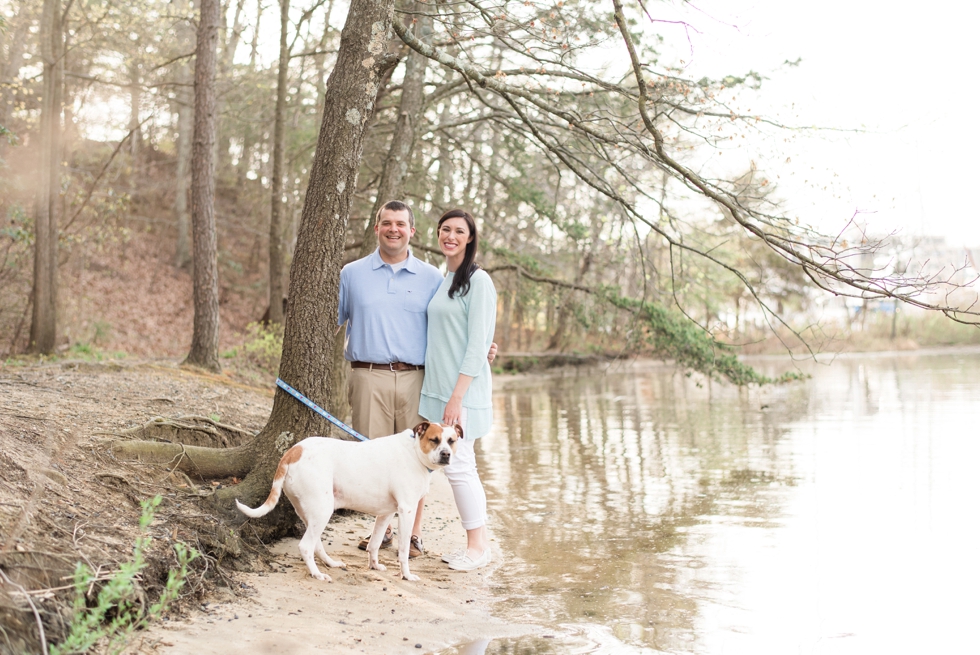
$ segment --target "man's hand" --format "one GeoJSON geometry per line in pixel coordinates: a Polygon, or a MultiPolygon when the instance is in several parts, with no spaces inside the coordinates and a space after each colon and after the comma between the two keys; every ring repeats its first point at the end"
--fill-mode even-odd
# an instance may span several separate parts
{"type": "Polygon", "coordinates": [[[498,351],[498,345],[494,342],[492,342],[487,357],[488,363],[492,364],[495,358],[498,351]]]}

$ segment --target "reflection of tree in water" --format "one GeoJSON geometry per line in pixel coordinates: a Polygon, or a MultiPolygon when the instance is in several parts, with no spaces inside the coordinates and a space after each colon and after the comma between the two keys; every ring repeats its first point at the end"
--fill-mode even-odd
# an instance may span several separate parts
{"type": "Polygon", "coordinates": [[[718,591],[721,582],[700,570],[713,564],[695,531],[720,519],[749,526],[768,526],[780,512],[780,496],[791,482],[789,458],[780,459],[778,444],[788,417],[773,416],[778,410],[762,410],[749,393],[729,388],[698,389],[688,380],[664,370],[641,375],[622,375],[547,382],[545,387],[512,389],[497,395],[495,432],[481,443],[484,477],[495,513],[495,530],[506,537],[508,548],[521,561],[511,561],[497,573],[515,621],[596,623],[609,626],[622,641],[669,650],[688,648],[693,640],[699,600],[718,591]]]}

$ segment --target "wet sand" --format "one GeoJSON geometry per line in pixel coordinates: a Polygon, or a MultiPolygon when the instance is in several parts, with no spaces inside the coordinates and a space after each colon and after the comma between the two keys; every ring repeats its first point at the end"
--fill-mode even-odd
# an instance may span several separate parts
{"type": "Polygon", "coordinates": [[[410,561],[411,570],[423,579],[416,583],[401,580],[395,548],[381,550],[380,558],[387,571],[368,571],[366,553],[355,548],[374,522],[364,517],[335,517],[324,534],[326,551],[347,564],[347,569],[330,569],[331,584],[311,579],[299,555],[295,538],[275,544],[276,568],[270,572],[236,574],[236,582],[243,584],[241,597],[225,592],[185,619],[159,622],[135,640],[128,652],[207,655],[228,653],[230,649],[246,649],[251,653],[316,653],[321,652],[428,653],[475,640],[521,635],[536,631],[535,626],[507,624],[491,616],[489,584],[503,556],[495,541],[492,566],[475,572],[453,572],[439,559],[442,553],[454,550],[465,541],[448,482],[442,472],[435,472],[427,502],[423,537],[427,555],[410,561]]]}

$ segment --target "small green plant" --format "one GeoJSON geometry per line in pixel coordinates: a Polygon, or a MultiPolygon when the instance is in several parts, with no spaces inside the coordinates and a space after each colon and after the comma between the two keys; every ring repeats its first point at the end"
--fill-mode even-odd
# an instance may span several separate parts
{"type": "Polygon", "coordinates": [[[108,339],[112,331],[112,325],[106,321],[102,320],[96,320],[92,326],[94,333],[92,339],[92,344],[104,345],[108,339]]]}
{"type": "Polygon", "coordinates": [[[242,350],[246,360],[261,370],[274,374],[278,371],[282,351],[283,339],[282,326],[275,324],[265,324],[254,322],[247,326],[242,350]]]}
{"type": "Polygon", "coordinates": [[[76,343],[66,352],[70,356],[79,357],[85,359],[98,359],[99,357],[97,350],[91,343],[76,343]]]}
{"type": "Polygon", "coordinates": [[[117,572],[100,589],[93,606],[88,606],[87,591],[97,579],[95,573],[84,563],[78,562],[74,576],[75,597],[73,604],[73,616],[67,636],[61,644],[50,647],[50,655],[66,655],[86,652],[102,640],[106,641],[106,652],[116,653],[122,650],[126,640],[135,630],[143,628],[152,620],[160,616],[177,597],[187,578],[189,565],[199,554],[196,550],[177,542],[173,546],[177,564],[169,573],[164,589],[157,602],[143,611],[135,581],[140,572],[146,567],[145,553],[152,540],[148,530],[161,499],[159,495],[141,502],[142,510],[132,558],[122,564],[117,572]]]}

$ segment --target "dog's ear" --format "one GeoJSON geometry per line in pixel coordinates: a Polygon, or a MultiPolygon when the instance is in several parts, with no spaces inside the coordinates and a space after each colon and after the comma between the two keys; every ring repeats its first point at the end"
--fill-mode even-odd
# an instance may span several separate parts
{"type": "Polygon", "coordinates": [[[413,431],[416,438],[419,439],[423,436],[426,431],[430,426],[430,422],[422,422],[415,427],[413,431]]]}
{"type": "Polygon", "coordinates": [[[464,437],[463,429],[462,429],[461,425],[457,423],[457,424],[454,425],[455,430],[459,438],[459,439],[463,439],[464,437]]]}

